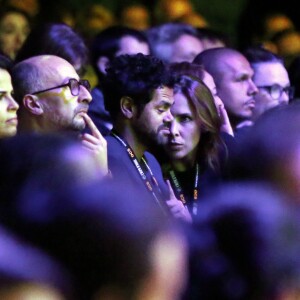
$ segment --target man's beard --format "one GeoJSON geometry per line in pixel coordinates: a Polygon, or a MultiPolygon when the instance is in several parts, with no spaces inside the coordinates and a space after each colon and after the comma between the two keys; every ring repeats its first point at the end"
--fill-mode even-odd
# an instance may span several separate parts
{"type": "Polygon", "coordinates": [[[163,146],[163,138],[161,130],[166,128],[165,124],[158,127],[157,131],[152,130],[146,127],[139,123],[136,123],[134,127],[135,131],[140,143],[141,143],[146,147],[147,151],[151,152],[155,152],[159,149],[163,149],[162,144],[163,146]]]}
{"type": "Polygon", "coordinates": [[[71,126],[73,131],[82,131],[86,126],[85,122],[82,116],[75,115],[72,121],[71,126]]]}

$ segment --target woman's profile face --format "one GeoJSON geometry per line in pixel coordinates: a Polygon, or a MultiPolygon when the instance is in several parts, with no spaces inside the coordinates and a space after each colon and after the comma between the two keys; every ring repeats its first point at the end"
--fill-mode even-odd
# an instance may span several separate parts
{"type": "Polygon", "coordinates": [[[0,138],[12,136],[16,134],[17,128],[17,111],[19,106],[13,98],[11,94],[12,92],[11,75],[5,70],[0,68],[0,138]]]}
{"type": "Polygon", "coordinates": [[[177,161],[183,163],[187,166],[192,166],[196,160],[197,152],[198,152],[197,148],[199,144],[201,135],[201,123],[192,104],[188,100],[181,92],[177,92],[174,96],[174,103],[171,108],[171,112],[174,118],[170,125],[170,135],[166,137],[164,143],[164,147],[168,155],[173,162],[177,161]]]}
{"type": "Polygon", "coordinates": [[[17,53],[23,44],[28,35],[30,30],[28,20],[21,14],[17,12],[8,12],[0,21],[0,48],[4,54],[8,56],[12,59],[15,59],[17,53]]]}

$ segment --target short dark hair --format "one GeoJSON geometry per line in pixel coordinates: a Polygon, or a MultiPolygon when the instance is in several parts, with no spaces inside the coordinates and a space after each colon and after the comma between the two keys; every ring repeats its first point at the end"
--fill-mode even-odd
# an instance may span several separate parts
{"type": "Polygon", "coordinates": [[[148,45],[148,40],[145,34],[141,31],[124,26],[115,25],[117,26],[111,26],[105,29],[96,35],[93,40],[90,49],[91,59],[91,63],[98,77],[100,72],[98,69],[97,64],[98,59],[102,56],[106,57],[111,61],[116,55],[116,54],[120,49],[120,41],[123,37],[128,36],[132,37],[136,39],[141,42],[147,43],[148,45]]]}
{"type": "Polygon", "coordinates": [[[278,63],[284,64],[283,59],[279,56],[272,52],[266,49],[261,46],[253,46],[246,48],[243,53],[245,57],[246,57],[250,64],[260,63],[271,62],[280,62],[278,63]]]}
{"type": "Polygon", "coordinates": [[[172,86],[172,78],[163,62],[159,59],[150,55],[139,54],[133,55],[121,55],[115,58],[107,69],[107,74],[102,83],[105,105],[105,106],[115,121],[120,109],[120,99],[125,96],[132,98],[140,111],[151,100],[154,90],[162,86],[172,86]]]}

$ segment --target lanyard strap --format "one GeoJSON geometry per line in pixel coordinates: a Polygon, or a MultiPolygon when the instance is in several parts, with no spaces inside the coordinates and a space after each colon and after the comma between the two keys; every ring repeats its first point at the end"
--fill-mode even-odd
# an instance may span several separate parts
{"type": "Polygon", "coordinates": [[[154,188],[150,181],[149,181],[140,164],[133,150],[125,140],[124,140],[113,131],[111,131],[111,135],[112,135],[124,146],[131,161],[135,167],[139,174],[147,189],[154,198],[156,202],[166,215],[167,214],[168,214],[166,210],[165,205],[162,204],[161,196],[162,194],[158,182],[155,177],[150,167],[147,163],[144,157],[142,157],[142,161],[144,165],[145,165],[151,176],[151,179],[153,183],[156,187],[160,194],[160,196],[158,196],[155,192],[154,188]]]}
{"type": "MultiPolygon", "coordinates": [[[[169,172],[171,180],[175,189],[176,194],[185,206],[187,205],[187,202],[184,193],[183,189],[178,179],[174,170],[170,170],[169,172]]],[[[199,164],[197,163],[195,167],[195,175],[193,191],[193,214],[196,215],[197,213],[198,190],[199,180],[199,164]]]]}

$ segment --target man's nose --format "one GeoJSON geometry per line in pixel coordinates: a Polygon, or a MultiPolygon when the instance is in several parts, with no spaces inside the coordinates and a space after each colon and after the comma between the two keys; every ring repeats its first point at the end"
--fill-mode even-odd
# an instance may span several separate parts
{"type": "Polygon", "coordinates": [[[287,92],[283,91],[279,99],[279,104],[288,104],[289,100],[290,100],[289,98],[289,94],[287,92]]]}
{"type": "Polygon", "coordinates": [[[169,123],[173,121],[174,118],[170,110],[168,110],[165,115],[164,120],[165,123],[169,123]]]}
{"type": "Polygon", "coordinates": [[[258,93],[258,89],[256,85],[255,84],[252,79],[249,81],[249,87],[248,91],[250,95],[256,95],[258,93]]]}
{"type": "Polygon", "coordinates": [[[91,94],[84,86],[80,85],[80,92],[78,98],[79,102],[83,102],[84,101],[90,103],[92,100],[92,98],[91,94]]]}
{"type": "Polygon", "coordinates": [[[15,101],[13,97],[10,96],[9,99],[9,104],[8,109],[12,111],[17,111],[19,108],[19,104],[15,101]]]}

